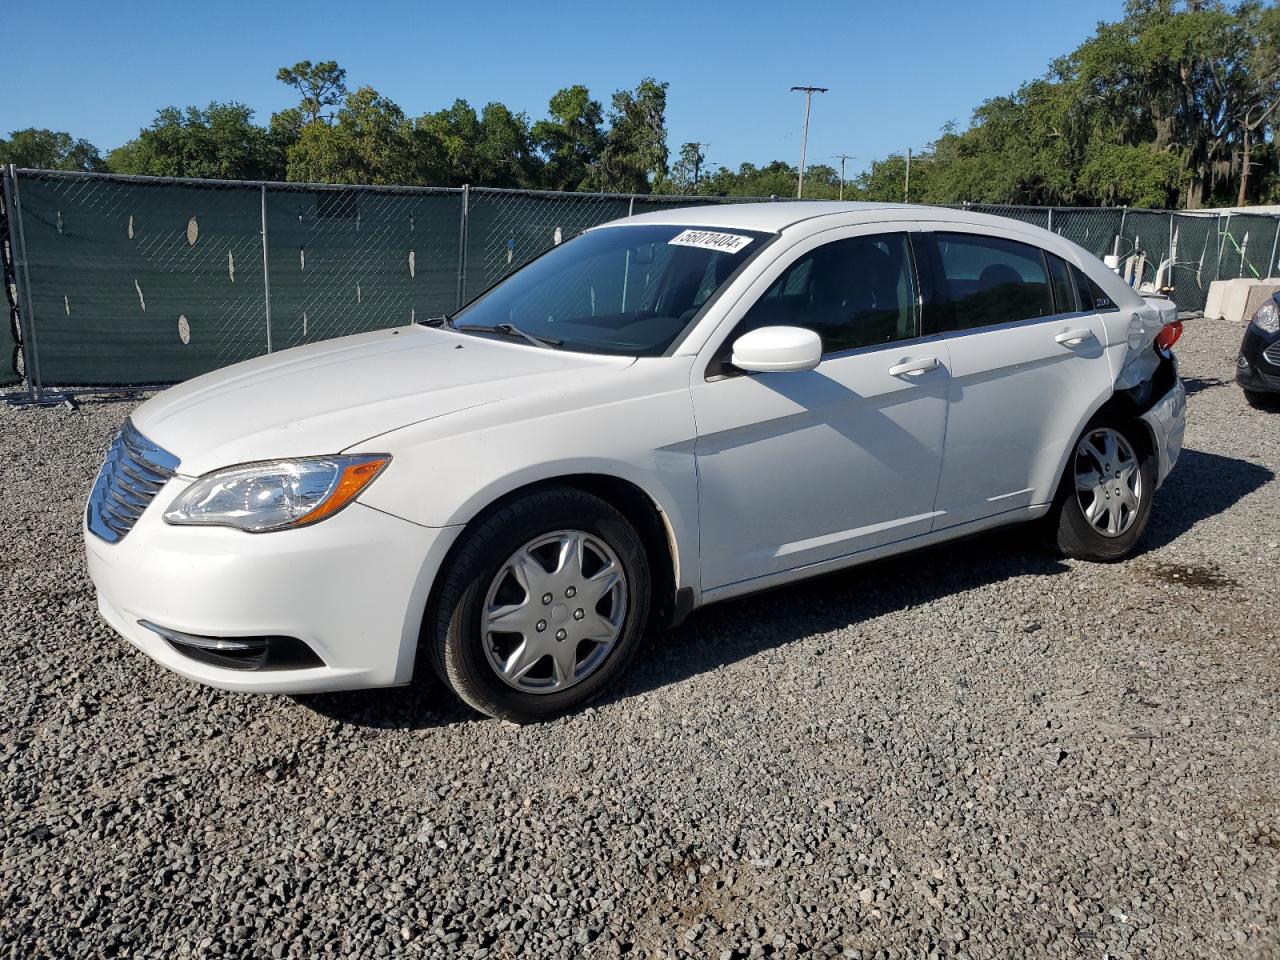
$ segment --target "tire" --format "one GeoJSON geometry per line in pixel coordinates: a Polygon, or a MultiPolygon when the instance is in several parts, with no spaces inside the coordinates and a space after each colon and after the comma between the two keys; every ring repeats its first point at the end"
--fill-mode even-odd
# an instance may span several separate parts
{"type": "Polygon", "coordinates": [[[1106,415],[1091,422],[1073,446],[1050,516],[1050,526],[1057,548],[1068,557],[1097,562],[1116,562],[1132,554],[1148,523],[1155,490],[1156,465],[1144,430],[1133,420],[1106,415]]]}
{"type": "Polygon", "coordinates": [[[1255,409],[1270,410],[1280,408],[1280,394],[1276,394],[1248,389],[1244,389],[1243,392],[1247,403],[1255,409]]]}
{"type": "Polygon", "coordinates": [[[627,519],[606,501],[578,489],[559,487],[538,491],[505,505],[468,532],[451,560],[424,628],[423,640],[436,673],[463,701],[486,715],[518,723],[542,722],[576,709],[599,695],[626,670],[638,647],[648,619],[651,595],[649,564],[639,535],[627,519]]]}

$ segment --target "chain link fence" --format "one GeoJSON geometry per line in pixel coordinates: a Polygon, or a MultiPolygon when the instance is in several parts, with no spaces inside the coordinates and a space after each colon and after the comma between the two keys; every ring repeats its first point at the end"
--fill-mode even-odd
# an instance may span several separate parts
{"type": "Polygon", "coordinates": [[[0,286],[3,290],[3,296],[0,301],[3,305],[3,316],[0,320],[0,388],[22,382],[19,372],[18,319],[16,278],[14,268],[14,254],[10,240],[10,203],[7,177],[0,188],[0,286]]]}
{"type": "MultiPolygon", "coordinates": [[[[772,199],[566,193],[480,188],[367,187],[165,179],[7,168],[0,217],[6,320],[0,328],[0,387],[25,381],[33,394],[54,386],[82,392],[167,384],[275,350],[427,318],[454,310],[552,246],[611,219],[675,207],[772,199]]],[[[1032,223],[1071,239],[1095,255],[1142,256],[1145,264],[1136,282],[1153,282],[1161,263],[1181,309],[1202,310],[1210,280],[1275,273],[1280,218],[1272,216],[1095,208],[1055,208],[965,204],[963,208],[1032,223]]]]}

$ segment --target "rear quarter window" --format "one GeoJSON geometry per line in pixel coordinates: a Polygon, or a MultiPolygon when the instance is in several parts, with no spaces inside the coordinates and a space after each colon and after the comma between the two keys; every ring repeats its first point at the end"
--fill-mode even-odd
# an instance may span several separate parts
{"type": "Polygon", "coordinates": [[[1077,267],[1072,266],[1071,269],[1081,301],[1083,310],[1112,310],[1117,307],[1112,298],[1091,278],[1083,271],[1077,267]]]}

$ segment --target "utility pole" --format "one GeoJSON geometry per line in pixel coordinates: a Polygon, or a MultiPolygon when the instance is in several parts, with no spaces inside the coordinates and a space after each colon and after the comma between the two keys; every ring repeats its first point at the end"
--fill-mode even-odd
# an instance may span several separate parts
{"type": "Polygon", "coordinates": [[[694,193],[696,194],[700,178],[700,170],[704,157],[702,150],[703,147],[709,148],[711,143],[694,142],[695,151],[694,156],[694,179],[693,183],[694,189],[694,193]]]}
{"type": "Polygon", "coordinates": [[[857,159],[854,155],[842,154],[837,155],[841,162],[840,167],[840,175],[839,198],[842,202],[846,177],[845,174],[845,167],[847,159],[857,159]]]}
{"type": "Polygon", "coordinates": [[[810,86],[792,86],[791,92],[804,92],[806,96],[806,102],[798,182],[797,199],[802,198],[806,148],[812,95],[816,93],[827,93],[829,88],[810,86]]]}
{"type": "Polygon", "coordinates": [[[909,203],[910,172],[911,168],[912,149],[908,147],[906,155],[906,166],[904,184],[904,203],[909,203]]]}

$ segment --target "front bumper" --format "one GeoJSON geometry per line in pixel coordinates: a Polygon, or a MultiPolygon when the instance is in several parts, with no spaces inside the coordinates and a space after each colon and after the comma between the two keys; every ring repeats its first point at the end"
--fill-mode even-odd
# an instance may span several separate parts
{"type": "Polygon", "coordinates": [[[460,528],[426,528],[357,503],[315,526],[254,535],[228,528],[171,526],[162,521],[162,510],[189,481],[175,477],[162,489],[131,531],[119,543],[106,543],[84,528],[89,573],[97,590],[100,611],[105,620],[135,646],[163,665],[188,678],[228,690],[279,693],[305,693],[401,684],[411,680],[420,624],[434,576],[460,528]],[[224,638],[278,636],[300,639],[321,659],[323,666],[251,670],[215,666],[182,654],[140,621],[188,634],[224,638]]]}
{"type": "Polygon", "coordinates": [[[1261,392],[1280,392],[1280,334],[1266,334],[1251,325],[1246,328],[1237,360],[1236,381],[1246,389],[1261,392]]]}
{"type": "Polygon", "coordinates": [[[1186,412],[1186,390],[1174,366],[1174,385],[1151,407],[1139,417],[1147,424],[1154,439],[1157,457],[1157,488],[1162,484],[1175,464],[1181,452],[1185,432],[1186,412]]]}

